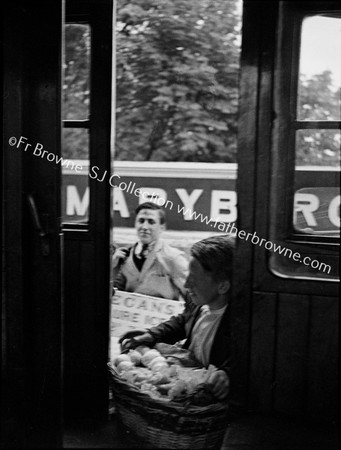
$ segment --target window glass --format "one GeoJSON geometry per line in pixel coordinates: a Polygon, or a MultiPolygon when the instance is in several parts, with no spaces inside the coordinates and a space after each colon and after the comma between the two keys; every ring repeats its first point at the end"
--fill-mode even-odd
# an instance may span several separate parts
{"type": "Polygon", "coordinates": [[[87,128],[63,128],[63,151],[62,174],[62,201],[63,223],[83,223],[88,221],[89,215],[89,133],[87,128]]]}
{"type": "Polygon", "coordinates": [[[72,120],[81,120],[88,119],[90,109],[90,26],[85,24],[65,24],[65,43],[63,93],[64,98],[63,119],[72,120]]]}
{"type": "Polygon", "coordinates": [[[327,237],[338,237],[340,233],[340,180],[339,176],[341,139],[340,130],[340,120],[341,102],[340,98],[341,76],[341,18],[317,15],[303,19],[301,34],[301,44],[299,62],[299,71],[298,94],[295,140],[296,158],[295,184],[296,190],[294,203],[293,226],[295,232],[327,237]]]}
{"type": "Polygon", "coordinates": [[[89,160],[89,130],[86,128],[73,128],[63,128],[63,157],[66,159],[89,160]]]}
{"type": "Polygon", "coordinates": [[[63,159],[62,168],[62,209],[63,223],[87,223],[89,218],[89,132],[90,126],[89,122],[90,108],[90,51],[91,39],[90,26],[86,24],[66,24],[65,28],[63,88],[63,116],[62,155],[63,159]]]}
{"type": "Polygon", "coordinates": [[[304,19],[302,24],[300,62],[298,107],[297,112],[299,120],[340,120],[341,109],[340,104],[341,62],[341,19],[321,16],[315,16],[304,19]]]}
{"type": "Polygon", "coordinates": [[[329,166],[340,167],[340,130],[326,129],[320,128],[322,129],[312,129],[298,130],[296,133],[296,166],[306,165],[313,166],[329,166]]]}

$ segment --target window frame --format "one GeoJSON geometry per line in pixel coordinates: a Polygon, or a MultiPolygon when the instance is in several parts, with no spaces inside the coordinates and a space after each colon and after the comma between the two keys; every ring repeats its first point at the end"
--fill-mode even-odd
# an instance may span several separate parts
{"type": "MultiPolygon", "coordinates": [[[[108,358],[109,334],[109,305],[112,291],[110,245],[112,241],[111,232],[112,190],[110,184],[89,179],[89,214],[87,223],[63,224],[62,229],[64,238],[63,259],[63,273],[64,283],[63,368],[64,374],[63,399],[65,415],[65,423],[83,422],[90,423],[98,423],[107,419],[108,409],[108,381],[106,365],[108,358]],[[78,392],[87,392],[86,396],[80,396],[78,392]]],[[[111,171],[113,119],[113,49],[114,43],[113,30],[114,0],[67,0],[65,6],[65,23],[89,24],[91,31],[90,70],[90,113],[89,160],[90,167],[97,166],[104,170],[111,171]]]]}
{"type": "MultiPolygon", "coordinates": [[[[297,107],[299,76],[299,64],[302,24],[304,19],[317,14],[327,14],[330,10],[335,17],[335,2],[314,2],[313,9],[311,2],[280,2],[279,15],[278,37],[275,66],[273,110],[273,124],[271,161],[270,228],[270,236],[272,240],[302,254],[306,253],[313,258],[323,261],[323,255],[328,255],[338,266],[338,250],[340,238],[295,232],[293,222],[293,211],[295,188],[296,150],[295,141],[296,131],[300,129],[316,129],[320,127],[324,129],[341,129],[341,121],[328,121],[298,120],[297,113],[297,107]]],[[[269,260],[270,270],[278,277],[338,281],[336,277],[327,278],[320,276],[315,277],[308,273],[302,275],[286,274],[273,266],[282,267],[277,254],[272,254],[269,260]]]]}

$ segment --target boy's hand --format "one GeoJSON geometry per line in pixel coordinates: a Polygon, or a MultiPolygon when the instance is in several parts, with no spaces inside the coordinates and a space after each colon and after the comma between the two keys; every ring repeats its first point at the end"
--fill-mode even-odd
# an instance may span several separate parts
{"type": "Polygon", "coordinates": [[[120,338],[118,342],[121,344],[122,351],[127,351],[131,349],[133,349],[140,345],[153,345],[154,343],[154,339],[152,335],[144,330],[131,330],[133,331],[129,331],[122,336],[120,338]]]}
{"type": "Polygon", "coordinates": [[[227,396],[229,392],[229,388],[230,382],[229,378],[225,371],[221,370],[217,370],[210,375],[207,381],[207,383],[213,395],[220,400],[224,400],[227,396]]]}
{"type": "Polygon", "coordinates": [[[124,262],[129,254],[129,249],[124,247],[119,247],[114,253],[112,259],[112,264],[113,268],[115,268],[120,264],[124,262]]]}

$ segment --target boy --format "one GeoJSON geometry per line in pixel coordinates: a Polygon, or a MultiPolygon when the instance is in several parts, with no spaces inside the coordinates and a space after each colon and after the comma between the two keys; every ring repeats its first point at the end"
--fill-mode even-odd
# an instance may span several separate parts
{"type": "Polygon", "coordinates": [[[209,378],[208,383],[214,396],[220,400],[226,399],[229,391],[230,349],[229,307],[232,276],[233,254],[233,246],[231,238],[225,235],[207,238],[194,244],[191,249],[191,255],[189,267],[189,273],[185,285],[188,291],[185,311],[156,326],[144,331],[130,331],[120,338],[124,350],[143,344],[151,346],[159,342],[172,344],[185,339],[183,347],[192,351],[196,359],[204,366],[212,364],[218,368],[209,378]]]}
{"type": "Polygon", "coordinates": [[[188,272],[188,262],[187,258],[183,252],[169,245],[161,239],[161,235],[165,228],[165,213],[163,209],[155,203],[151,202],[146,202],[139,205],[136,210],[135,226],[137,233],[138,241],[131,249],[123,248],[118,248],[113,255],[114,281],[114,287],[121,290],[170,299],[179,300],[179,297],[184,295],[184,285],[188,272]]]}

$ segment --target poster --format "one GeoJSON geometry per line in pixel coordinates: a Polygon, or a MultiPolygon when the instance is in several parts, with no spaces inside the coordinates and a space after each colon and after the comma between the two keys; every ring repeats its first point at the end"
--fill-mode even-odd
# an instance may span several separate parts
{"type": "Polygon", "coordinates": [[[168,319],[172,316],[181,313],[184,309],[184,302],[139,294],[117,290],[112,298],[111,307],[110,332],[111,340],[111,357],[120,352],[120,348],[118,342],[119,337],[129,330],[142,329],[149,328],[158,324],[168,319]]]}

